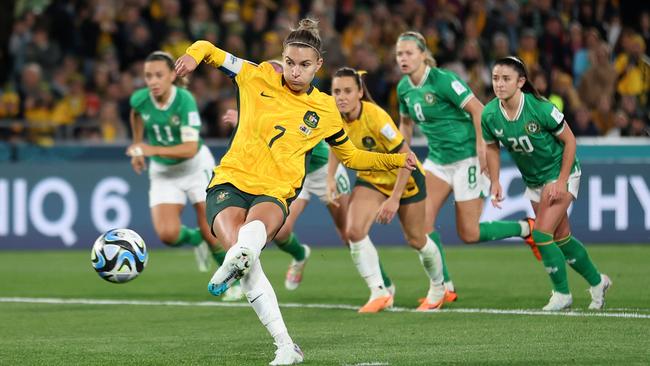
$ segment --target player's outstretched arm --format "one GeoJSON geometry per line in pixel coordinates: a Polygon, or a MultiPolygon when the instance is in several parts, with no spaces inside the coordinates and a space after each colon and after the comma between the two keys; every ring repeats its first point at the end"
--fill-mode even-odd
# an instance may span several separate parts
{"type": "Polygon", "coordinates": [[[399,168],[406,168],[413,171],[417,165],[417,160],[414,153],[385,154],[369,152],[357,149],[354,144],[350,141],[345,131],[342,129],[338,132],[325,140],[332,148],[332,150],[337,157],[345,166],[355,170],[373,170],[384,171],[399,168]]]}
{"type": "Polygon", "coordinates": [[[182,77],[194,71],[202,61],[218,69],[231,78],[236,77],[242,69],[245,63],[243,59],[236,57],[217,47],[208,41],[201,40],[195,42],[186,50],[186,54],[182,56],[176,61],[175,70],[178,76],[182,77]]]}

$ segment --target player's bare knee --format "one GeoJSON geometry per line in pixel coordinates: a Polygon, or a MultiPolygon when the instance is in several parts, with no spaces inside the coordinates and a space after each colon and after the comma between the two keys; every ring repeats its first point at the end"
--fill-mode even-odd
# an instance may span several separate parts
{"type": "Polygon", "coordinates": [[[570,235],[570,231],[568,227],[558,227],[554,233],[554,240],[558,240],[563,239],[570,235]]]}
{"type": "Polygon", "coordinates": [[[405,235],[405,238],[409,246],[414,249],[419,250],[423,248],[426,244],[426,237],[423,235],[405,235]]]}
{"type": "Polygon", "coordinates": [[[479,237],[480,235],[479,230],[469,229],[463,229],[465,230],[460,230],[459,229],[458,234],[461,240],[466,244],[474,244],[478,242],[479,241],[479,237]]]}
{"type": "Polygon", "coordinates": [[[179,237],[179,230],[177,229],[163,229],[158,233],[159,235],[160,240],[166,245],[175,245],[179,237]]]}
{"type": "Polygon", "coordinates": [[[360,227],[355,227],[353,226],[347,229],[347,237],[349,241],[356,242],[360,241],[367,236],[367,233],[360,227]]]}

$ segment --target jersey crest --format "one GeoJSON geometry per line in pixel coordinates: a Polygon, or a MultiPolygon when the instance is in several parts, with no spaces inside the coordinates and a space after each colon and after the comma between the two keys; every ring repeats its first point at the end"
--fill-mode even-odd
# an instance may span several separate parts
{"type": "Polygon", "coordinates": [[[530,121],[525,124],[525,129],[527,134],[531,135],[537,133],[540,129],[540,127],[538,123],[534,121],[530,121]]]}
{"type": "Polygon", "coordinates": [[[430,105],[435,103],[436,101],[435,95],[432,93],[426,93],[424,97],[426,103],[430,105]]]}
{"type": "Polygon", "coordinates": [[[316,112],[312,111],[307,111],[304,116],[303,118],[303,122],[309,127],[313,129],[317,127],[319,122],[320,118],[316,112]]]}
{"type": "Polygon", "coordinates": [[[376,146],[376,142],[374,138],[370,136],[366,136],[362,138],[362,143],[363,145],[366,149],[371,150],[375,148],[376,146]]]}

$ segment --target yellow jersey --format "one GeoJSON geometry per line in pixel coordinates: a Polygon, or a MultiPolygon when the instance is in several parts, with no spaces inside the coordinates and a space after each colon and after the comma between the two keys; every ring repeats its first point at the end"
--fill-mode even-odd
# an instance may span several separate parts
{"type": "MultiPolygon", "coordinates": [[[[384,153],[395,153],[399,151],[404,142],[404,138],[392,119],[382,108],[371,102],[362,101],[361,111],[358,119],[345,123],[344,128],[353,144],[368,151],[384,153]]],[[[381,192],[386,195],[390,196],[397,179],[398,169],[394,169],[389,171],[363,171],[357,173],[357,178],[371,184],[381,192]]],[[[401,198],[408,198],[417,195],[419,190],[414,178],[410,176],[401,198]]],[[[418,161],[418,169],[424,174],[421,164],[418,161]]]]}
{"type": "Polygon", "coordinates": [[[282,74],[276,72],[272,65],[266,62],[257,65],[236,57],[218,48],[206,41],[197,41],[185,51],[198,63],[204,61],[226,73],[234,81],[238,94],[239,122],[233,134],[227,151],[214,171],[208,188],[224,183],[230,183],[242,191],[255,195],[267,195],[278,199],[287,206],[302,187],[310,152],[321,140],[325,140],[339,159],[347,166],[356,170],[388,170],[405,166],[406,154],[375,154],[356,149],[350,141],[343,127],[344,123],[338,111],[333,98],[312,86],[306,93],[296,94],[285,85],[282,74]]]}

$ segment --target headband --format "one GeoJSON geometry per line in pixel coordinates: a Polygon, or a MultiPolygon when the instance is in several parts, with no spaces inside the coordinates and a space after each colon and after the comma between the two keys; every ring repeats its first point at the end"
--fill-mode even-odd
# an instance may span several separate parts
{"type": "Polygon", "coordinates": [[[516,62],[521,65],[524,66],[523,62],[521,60],[514,56],[507,56],[504,58],[509,59],[516,62]]]}
{"type": "Polygon", "coordinates": [[[398,39],[398,41],[407,41],[405,40],[415,41],[416,44],[421,51],[425,51],[427,49],[423,42],[417,37],[413,35],[408,34],[406,35],[400,36],[398,39]]]}
{"type": "Polygon", "coordinates": [[[297,45],[301,45],[309,47],[313,49],[317,52],[318,56],[321,57],[321,52],[317,48],[312,45],[305,42],[296,41],[293,41],[285,43],[285,48],[286,46],[297,45]]]}

